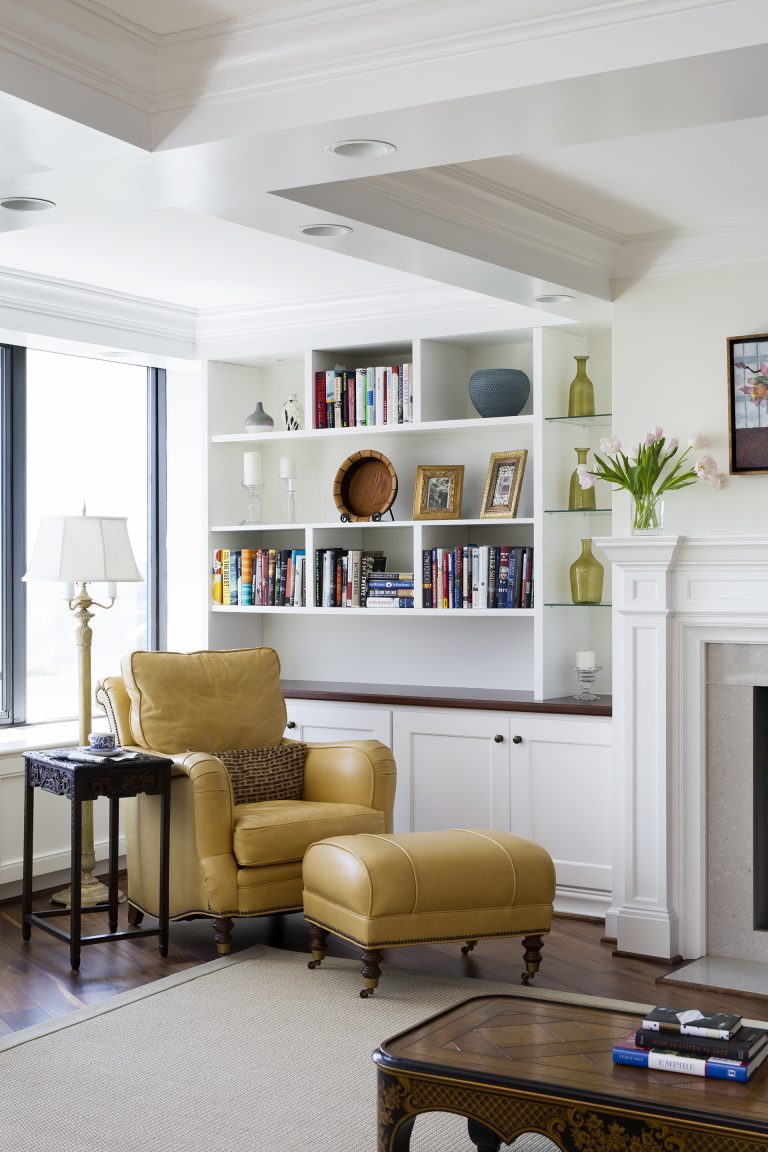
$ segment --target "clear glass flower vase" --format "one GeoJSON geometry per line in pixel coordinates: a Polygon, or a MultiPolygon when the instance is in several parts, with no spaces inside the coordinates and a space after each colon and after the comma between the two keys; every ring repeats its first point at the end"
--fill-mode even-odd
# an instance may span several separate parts
{"type": "Polygon", "coordinates": [[[640,497],[633,497],[632,516],[632,535],[659,535],[663,533],[663,522],[664,504],[663,497],[654,493],[640,497]]]}

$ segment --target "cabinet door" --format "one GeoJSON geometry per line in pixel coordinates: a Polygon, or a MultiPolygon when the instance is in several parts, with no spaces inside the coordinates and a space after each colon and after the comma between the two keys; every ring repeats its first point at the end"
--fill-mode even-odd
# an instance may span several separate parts
{"type": "Polygon", "coordinates": [[[393,749],[398,771],[394,820],[396,832],[436,830],[455,827],[509,829],[510,813],[508,719],[507,714],[443,709],[423,711],[396,711],[393,716],[393,749]]]}
{"type": "Polygon", "coordinates": [[[511,757],[512,831],[531,837],[550,852],[556,865],[559,910],[589,915],[602,914],[612,892],[612,754],[610,721],[590,718],[578,719],[553,715],[512,714],[510,718],[512,737],[510,745],[511,757]]]}
{"type": "Polygon", "coordinates": [[[288,715],[288,725],[285,731],[285,736],[292,739],[321,742],[374,739],[391,748],[391,710],[385,706],[378,708],[328,702],[316,702],[294,701],[286,700],[288,715]]]}

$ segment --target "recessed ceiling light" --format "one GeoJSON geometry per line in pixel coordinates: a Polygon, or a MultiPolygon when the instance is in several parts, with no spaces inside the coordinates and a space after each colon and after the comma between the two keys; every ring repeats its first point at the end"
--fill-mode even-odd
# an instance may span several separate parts
{"type": "Polygon", "coordinates": [[[18,211],[30,212],[47,210],[56,206],[54,202],[46,199],[20,196],[18,197],[8,197],[0,200],[0,206],[9,210],[18,211]]]}
{"type": "Polygon", "coordinates": [[[546,304],[567,303],[572,302],[576,299],[573,295],[565,294],[545,294],[536,296],[532,299],[534,303],[546,304]]]}
{"type": "Polygon", "coordinates": [[[338,237],[350,234],[353,231],[351,227],[338,224],[319,224],[315,225],[305,226],[299,230],[305,235],[315,237],[338,237]]]}
{"type": "Polygon", "coordinates": [[[353,139],[334,142],[326,146],[326,150],[332,154],[350,158],[369,158],[389,154],[397,151],[396,146],[386,141],[367,139],[353,139]]]}

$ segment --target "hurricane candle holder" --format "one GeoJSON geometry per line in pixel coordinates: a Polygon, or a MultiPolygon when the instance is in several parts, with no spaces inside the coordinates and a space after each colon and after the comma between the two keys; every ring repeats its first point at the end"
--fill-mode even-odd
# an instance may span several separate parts
{"type": "Polygon", "coordinates": [[[585,702],[594,701],[599,699],[598,695],[590,692],[597,673],[600,671],[602,666],[582,667],[578,665],[570,666],[576,674],[577,680],[581,691],[571,697],[575,700],[585,702]]]}
{"type": "Polygon", "coordinates": [[[259,524],[263,522],[263,512],[262,495],[263,483],[259,483],[249,484],[243,483],[243,486],[246,490],[248,494],[247,511],[246,516],[240,523],[244,525],[251,524],[259,524]]]}

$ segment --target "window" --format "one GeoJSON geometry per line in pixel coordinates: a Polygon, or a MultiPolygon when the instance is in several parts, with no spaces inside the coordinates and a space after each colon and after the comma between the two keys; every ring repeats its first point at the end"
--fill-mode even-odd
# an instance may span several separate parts
{"type": "MultiPolygon", "coordinates": [[[[3,423],[14,432],[1,441],[9,460],[2,459],[2,480],[24,496],[4,532],[3,580],[13,594],[35,541],[41,518],[46,515],[79,515],[84,505],[88,514],[126,516],[133,551],[144,582],[119,584],[117,600],[111,609],[93,608],[92,679],[118,672],[120,656],[131,649],[158,647],[164,482],[164,372],[136,365],[35,350],[13,350],[23,356],[6,366],[4,394],[15,410],[3,411],[3,423]],[[22,550],[23,562],[10,573],[11,558],[22,550]]],[[[75,620],[67,605],[63,585],[29,581],[18,594],[14,617],[24,616],[23,628],[16,628],[16,644],[4,653],[5,677],[12,683],[4,722],[44,722],[75,717],[78,705],[75,620]]],[[[92,585],[88,589],[96,602],[108,603],[106,586],[92,585]]]]}

